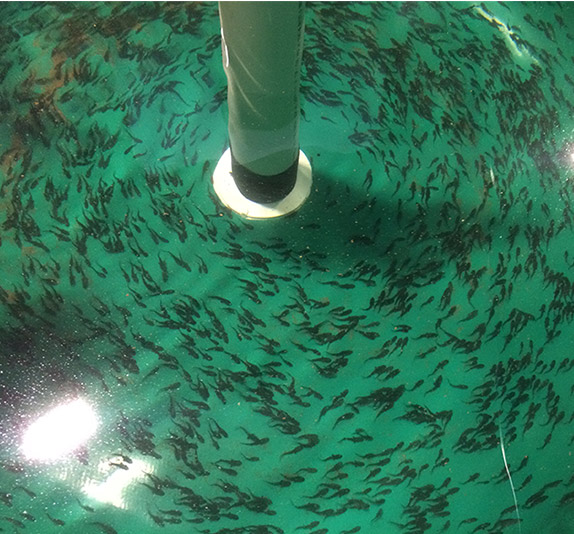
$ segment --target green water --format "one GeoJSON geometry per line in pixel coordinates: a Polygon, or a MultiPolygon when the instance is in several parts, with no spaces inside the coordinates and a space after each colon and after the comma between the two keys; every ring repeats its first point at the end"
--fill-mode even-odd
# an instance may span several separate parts
{"type": "Polygon", "coordinates": [[[492,4],[307,3],[302,79],[301,146],[313,164],[313,193],[295,215],[272,221],[246,221],[226,210],[212,193],[211,174],[228,143],[217,3],[2,3],[0,35],[0,316],[0,532],[69,533],[199,532],[209,534],[430,532],[572,533],[574,501],[572,409],[574,215],[571,209],[574,139],[574,8],[568,3],[492,4]],[[46,410],[76,397],[90,402],[100,422],[95,435],[71,456],[47,463],[27,459],[20,449],[25,429],[46,410]]]}

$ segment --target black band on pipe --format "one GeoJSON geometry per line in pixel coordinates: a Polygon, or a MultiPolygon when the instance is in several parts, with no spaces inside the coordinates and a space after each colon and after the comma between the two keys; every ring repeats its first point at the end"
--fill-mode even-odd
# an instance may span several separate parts
{"type": "Polygon", "coordinates": [[[281,200],[289,194],[295,186],[298,167],[298,157],[289,168],[278,174],[270,176],[262,176],[251,171],[239,163],[234,157],[232,151],[232,175],[237,186],[242,195],[252,201],[257,203],[264,204],[276,202],[281,200]]]}

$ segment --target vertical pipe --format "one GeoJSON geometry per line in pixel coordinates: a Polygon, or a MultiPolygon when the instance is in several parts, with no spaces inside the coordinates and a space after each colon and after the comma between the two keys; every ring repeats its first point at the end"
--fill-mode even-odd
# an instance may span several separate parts
{"type": "Polygon", "coordinates": [[[295,183],[299,149],[299,87],[303,32],[303,5],[299,2],[231,2],[219,3],[222,32],[223,62],[228,81],[229,132],[232,161],[232,174],[239,189],[244,196],[256,202],[273,202],[285,197],[292,189],[295,183]]]}
{"type": "MultiPolygon", "coordinates": [[[[230,141],[231,173],[235,186],[242,196],[249,201],[262,204],[277,203],[289,196],[296,187],[302,161],[308,166],[308,162],[299,149],[299,89],[304,27],[304,8],[301,2],[231,2],[219,2],[222,37],[223,66],[228,80],[229,137],[230,141]]],[[[220,198],[227,192],[220,193],[222,186],[218,188],[214,174],[214,184],[220,198]]],[[[310,191],[310,165],[307,185],[310,191]]]]}

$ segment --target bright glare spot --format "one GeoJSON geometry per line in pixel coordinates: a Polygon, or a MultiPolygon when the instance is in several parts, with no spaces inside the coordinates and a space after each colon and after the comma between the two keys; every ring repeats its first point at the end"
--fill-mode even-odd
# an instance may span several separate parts
{"type": "Polygon", "coordinates": [[[538,62],[535,58],[530,55],[524,46],[519,47],[513,38],[514,34],[505,23],[501,22],[498,18],[492,16],[488,13],[481,7],[474,7],[473,9],[480,15],[490,22],[496,24],[498,28],[503,34],[508,45],[511,50],[516,56],[521,57],[523,56],[523,51],[528,55],[533,62],[537,64],[538,62]]]}
{"type": "Polygon", "coordinates": [[[56,407],[32,423],[25,432],[22,441],[22,452],[30,460],[49,461],[56,460],[66,456],[85,443],[96,431],[98,424],[96,414],[88,403],[80,398],[70,402],[56,407]]]}
{"type": "Polygon", "coordinates": [[[574,149],[570,154],[570,159],[573,164],[574,162],[574,149]]]}
{"type": "Polygon", "coordinates": [[[108,474],[110,470],[114,470],[103,482],[89,481],[83,488],[84,493],[88,496],[102,503],[109,504],[117,508],[125,509],[127,506],[125,501],[125,497],[128,488],[132,483],[145,478],[145,474],[153,472],[153,468],[150,464],[138,459],[134,459],[127,470],[112,468],[108,462],[103,462],[100,466],[100,470],[108,474]]]}
{"type": "Polygon", "coordinates": [[[224,63],[225,61],[225,67],[228,68],[229,66],[229,58],[228,51],[225,40],[223,30],[223,28],[221,28],[221,32],[223,47],[224,54],[225,58],[224,63]]]}

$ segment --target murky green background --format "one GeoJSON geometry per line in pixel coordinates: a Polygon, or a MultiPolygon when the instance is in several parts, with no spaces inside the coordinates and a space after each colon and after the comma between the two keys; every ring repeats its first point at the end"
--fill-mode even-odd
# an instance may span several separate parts
{"type": "Polygon", "coordinates": [[[574,8],[568,3],[307,3],[302,79],[301,146],[313,164],[312,196],[296,215],[273,221],[245,221],[223,207],[212,192],[211,175],[227,145],[226,82],[222,66],[217,3],[13,3],[0,4],[0,425],[0,532],[113,534],[138,532],[265,533],[574,532],[573,407],[573,286],[574,8]],[[100,420],[96,435],[70,457],[47,464],[26,459],[20,447],[25,429],[42,413],[75,397],[89,401],[100,420]]]}

